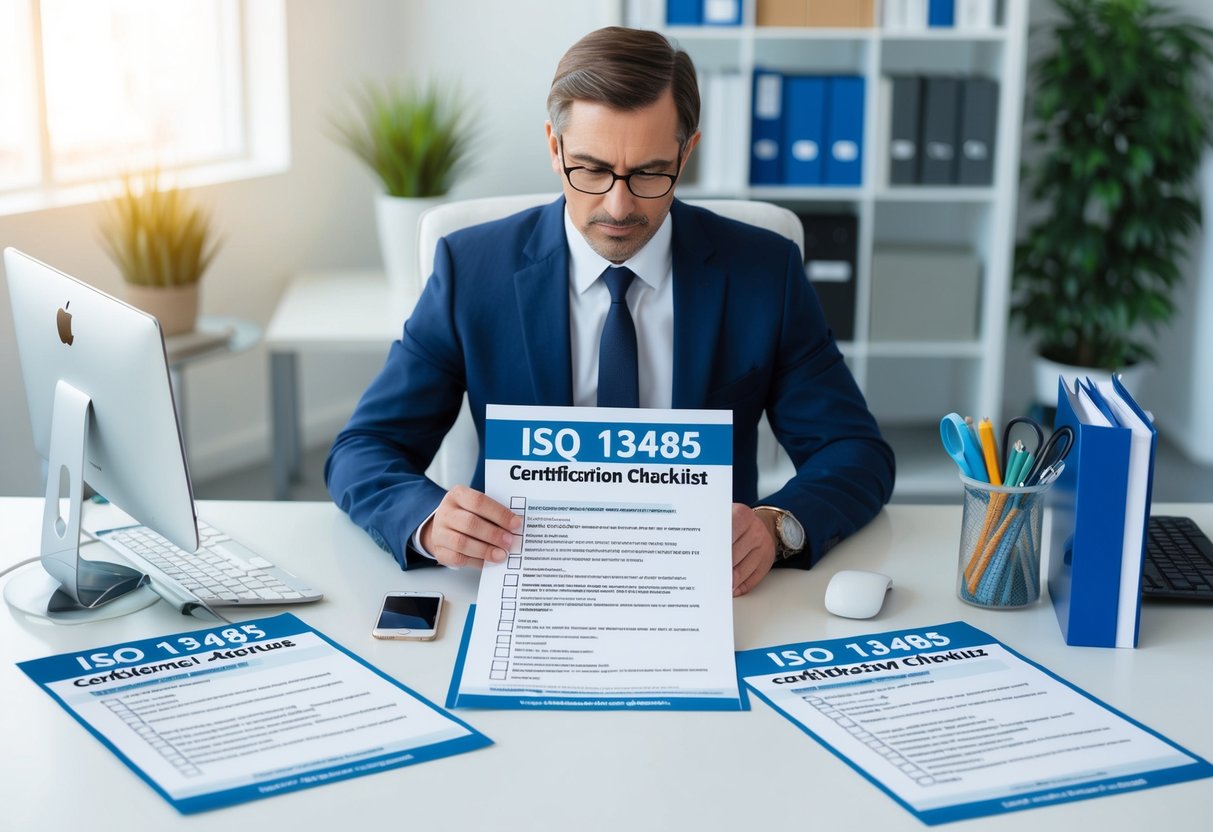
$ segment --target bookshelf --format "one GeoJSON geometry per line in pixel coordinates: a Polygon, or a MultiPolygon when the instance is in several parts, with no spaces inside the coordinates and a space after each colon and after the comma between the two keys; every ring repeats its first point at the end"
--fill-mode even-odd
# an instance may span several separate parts
{"type": "MultiPolygon", "coordinates": [[[[681,198],[726,197],[768,200],[805,214],[847,214],[857,218],[853,338],[839,342],[849,365],[899,455],[898,498],[911,499],[959,495],[955,467],[934,441],[930,454],[902,442],[921,443],[945,412],[1002,419],[1005,346],[1015,228],[1027,34],[1027,0],[1003,0],[993,29],[884,30],[878,3],[872,28],[767,27],[755,25],[756,0],[743,0],[740,26],[666,26],[662,3],[628,5],[627,23],[658,29],[691,54],[702,77],[735,73],[743,79],[728,107],[735,117],[705,122],[697,163],[677,191],[681,198]],[[790,74],[850,75],[864,78],[861,184],[854,186],[749,185],[753,75],[756,67],[790,74]],[[980,76],[998,82],[991,185],[889,185],[889,108],[882,92],[882,78],[895,75],[980,76]],[[872,330],[872,310],[882,297],[873,273],[874,251],[905,246],[947,247],[975,254],[979,264],[976,308],[950,308],[953,295],[928,299],[931,313],[976,317],[972,336],[938,338],[927,323],[917,332],[891,340],[872,330]],[[722,156],[708,152],[712,142],[723,142],[729,150],[727,162],[741,167],[721,172],[722,156]],[[722,124],[726,135],[712,135],[707,131],[722,124]]],[[[722,99],[705,95],[704,112],[722,99]]]]}

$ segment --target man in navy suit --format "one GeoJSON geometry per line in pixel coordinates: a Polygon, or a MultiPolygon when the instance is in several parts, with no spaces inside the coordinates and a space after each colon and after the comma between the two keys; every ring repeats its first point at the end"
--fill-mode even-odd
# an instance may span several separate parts
{"type": "Polygon", "coordinates": [[[828,329],[794,242],[675,200],[672,188],[698,140],[699,97],[691,59],[657,33],[611,27],[591,33],[573,46],[560,62],[548,99],[547,141],[553,170],[561,179],[565,196],[548,205],[448,235],[437,246],[433,274],[380,373],[337,438],[326,464],[326,482],[335,501],[406,569],[435,562],[454,567],[502,561],[520,529],[521,519],[483,493],[485,404],[732,409],[734,422],[733,594],[749,592],[775,564],[808,568],[838,542],[870,521],[891,496],[894,460],[828,329]],[[460,408],[465,391],[481,441],[480,460],[470,486],[445,490],[423,475],[460,408]],[[757,494],[757,424],[763,412],[797,468],[794,477],[774,495],[757,494]]]}

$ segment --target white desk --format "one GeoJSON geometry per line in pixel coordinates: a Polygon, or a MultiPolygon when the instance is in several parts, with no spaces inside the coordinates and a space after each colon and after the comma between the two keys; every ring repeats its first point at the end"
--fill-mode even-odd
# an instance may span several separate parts
{"type": "MultiPolygon", "coordinates": [[[[118,828],[145,830],[405,828],[409,830],[732,830],[736,829],[923,830],[915,818],[759,700],[745,713],[528,712],[463,710],[455,712],[497,743],[488,749],[182,818],[13,665],[16,661],[209,626],[158,604],[128,617],[79,628],[34,623],[0,604],[0,736],[6,756],[0,781],[0,827],[16,830],[118,828]]],[[[1150,604],[1143,609],[1139,650],[1066,648],[1048,602],[1021,611],[983,611],[962,604],[953,592],[960,507],[894,505],[812,571],[779,571],[735,604],[738,649],[965,620],[1202,757],[1213,758],[1213,721],[1207,716],[1213,665],[1213,607],[1150,604]],[[873,568],[892,574],[896,586],[879,617],[866,622],[832,618],[822,611],[821,600],[829,575],[843,567],[873,568]]],[[[444,701],[462,627],[477,586],[478,572],[426,569],[403,573],[331,504],[203,502],[199,513],[326,591],[325,601],[292,609],[301,618],[436,703],[444,701]],[[384,590],[441,589],[451,602],[440,638],[431,643],[381,642],[370,638],[371,619],[384,590]]],[[[1186,830],[1206,827],[1213,812],[1213,781],[1207,780],[953,824],[948,829],[1015,830],[1186,830]]],[[[41,500],[3,497],[0,501],[1,565],[13,563],[34,552],[41,500]]],[[[1213,506],[1159,506],[1155,512],[1189,513],[1206,529],[1213,529],[1213,506]]]]}
{"type": "Polygon", "coordinates": [[[393,295],[381,271],[343,271],[300,274],[290,282],[273,315],[266,331],[265,340],[270,356],[273,496],[277,500],[288,499],[290,483],[297,477],[302,452],[299,422],[298,357],[301,353],[316,352],[386,355],[389,344],[400,337],[404,321],[416,300],[393,295]]]}

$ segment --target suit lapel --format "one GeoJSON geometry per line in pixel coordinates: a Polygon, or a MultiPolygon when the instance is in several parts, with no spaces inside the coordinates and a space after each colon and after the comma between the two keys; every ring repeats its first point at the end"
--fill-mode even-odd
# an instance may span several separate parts
{"type": "Polygon", "coordinates": [[[674,340],[672,404],[674,408],[701,408],[705,403],[711,381],[711,373],[725,307],[725,275],[714,259],[714,243],[701,227],[698,214],[676,199],[672,207],[673,223],[674,340]]]}
{"type": "Polygon", "coordinates": [[[543,209],[536,227],[522,254],[531,262],[514,273],[514,284],[526,354],[526,364],[530,369],[536,405],[570,406],[573,402],[568,290],[569,258],[563,222],[564,214],[564,199],[560,198],[543,209]]]}

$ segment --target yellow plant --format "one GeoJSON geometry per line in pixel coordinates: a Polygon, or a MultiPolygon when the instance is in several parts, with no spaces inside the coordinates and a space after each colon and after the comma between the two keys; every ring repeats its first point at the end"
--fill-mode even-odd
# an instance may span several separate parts
{"type": "Polygon", "coordinates": [[[173,185],[161,189],[159,173],[153,170],[141,174],[124,176],[121,193],[105,203],[105,214],[100,224],[103,246],[128,283],[144,286],[178,286],[197,283],[210,264],[220,244],[211,227],[211,218],[203,209],[193,204],[185,193],[173,185]]]}

